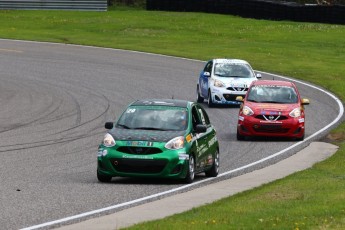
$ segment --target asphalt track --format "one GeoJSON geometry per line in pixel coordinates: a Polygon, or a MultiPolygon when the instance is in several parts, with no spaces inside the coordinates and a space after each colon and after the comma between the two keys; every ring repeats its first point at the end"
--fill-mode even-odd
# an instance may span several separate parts
{"type": "MultiPolygon", "coordinates": [[[[306,141],[300,142],[262,139],[254,141],[237,142],[235,134],[238,107],[222,107],[207,109],[211,120],[218,132],[221,162],[220,169],[222,176],[213,180],[206,180],[203,175],[197,176],[195,185],[185,186],[175,181],[117,178],[108,184],[98,183],[96,176],[96,165],[97,147],[104,135],[104,122],[113,120],[120,115],[126,105],[136,99],[149,98],[176,98],[194,100],[197,77],[205,62],[200,61],[119,50],[46,43],[0,40],[0,101],[1,105],[0,118],[1,199],[0,226],[4,229],[15,229],[26,228],[31,229],[55,227],[76,222],[97,216],[101,216],[173,195],[188,191],[223,180],[235,177],[280,161],[294,154],[305,147],[311,142],[319,139],[340,122],[343,110],[337,98],[315,87],[300,83],[296,83],[303,97],[309,98],[311,103],[306,109],[306,141]],[[91,215],[79,215],[84,213],[91,215]]],[[[264,79],[280,78],[267,73],[263,73],[264,79]]]]}

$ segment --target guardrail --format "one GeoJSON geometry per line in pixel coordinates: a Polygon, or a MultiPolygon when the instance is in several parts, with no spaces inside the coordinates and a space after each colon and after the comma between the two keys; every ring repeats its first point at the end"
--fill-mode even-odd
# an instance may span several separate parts
{"type": "Polygon", "coordinates": [[[74,10],[95,11],[106,11],[108,6],[107,0],[0,0],[0,9],[6,9],[29,10],[74,10]]]}

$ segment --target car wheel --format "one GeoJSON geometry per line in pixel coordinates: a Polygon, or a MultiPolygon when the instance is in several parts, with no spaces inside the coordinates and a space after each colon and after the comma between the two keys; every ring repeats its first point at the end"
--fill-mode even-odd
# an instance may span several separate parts
{"type": "Polygon", "coordinates": [[[238,141],[242,141],[245,140],[245,137],[239,133],[238,129],[237,131],[237,135],[236,136],[238,141]]]}
{"type": "Polygon", "coordinates": [[[104,175],[100,174],[97,170],[97,177],[100,182],[110,182],[112,178],[111,176],[104,175]]]}
{"type": "Polygon", "coordinates": [[[192,183],[194,179],[195,175],[195,163],[194,158],[191,154],[189,157],[188,166],[187,174],[184,180],[187,183],[192,183]]]}
{"type": "Polygon", "coordinates": [[[215,156],[213,164],[211,168],[207,171],[205,171],[205,175],[208,177],[216,177],[218,175],[219,171],[219,154],[218,149],[215,153],[215,156]]]}
{"type": "Polygon", "coordinates": [[[208,97],[208,107],[213,107],[214,105],[213,101],[212,100],[212,96],[210,91],[209,90],[208,97]]]}
{"type": "Polygon", "coordinates": [[[204,100],[204,98],[200,96],[199,89],[199,85],[197,85],[196,94],[197,92],[197,101],[198,103],[202,103],[204,100]]]}

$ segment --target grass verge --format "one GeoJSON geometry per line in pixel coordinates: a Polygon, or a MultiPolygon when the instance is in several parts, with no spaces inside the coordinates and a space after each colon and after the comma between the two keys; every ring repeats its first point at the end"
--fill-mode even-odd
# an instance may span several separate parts
{"type": "MultiPolygon", "coordinates": [[[[4,38],[55,42],[99,46],[142,51],[205,60],[216,57],[234,57],[248,60],[255,69],[289,76],[319,85],[334,93],[344,102],[345,96],[344,66],[345,54],[345,26],[311,23],[286,22],[286,21],[277,22],[247,19],[226,15],[219,15],[199,13],[153,12],[137,9],[116,7],[106,12],[44,11],[0,11],[0,37],[4,38]]],[[[219,229],[345,229],[345,167],[343,163],[345,156],[345,126],[343,122],[339,127],[332,131],[326,140],[339,145],[340,149],[334,156],[312,168],[253,190],[245,192],[193,210],[164,219],[134,226],[129,229],[207,229],[211,227],[219,229]]]]}

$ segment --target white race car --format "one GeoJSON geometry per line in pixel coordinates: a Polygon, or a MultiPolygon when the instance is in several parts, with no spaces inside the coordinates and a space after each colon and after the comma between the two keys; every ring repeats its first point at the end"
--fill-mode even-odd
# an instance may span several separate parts
{"type": "Polygon", "coordinates": [[[208,101],[208,106],[211,107],[215,104],[240,104],[240,102],[236,101],[236,97],[239,96],[245,97],[248,88],[251,83],[259,78],[261,78],[261,74],[255,74],[252,68],[248,62],[243,60],[237,59],[213,59],[208,61],[203,70],[201,71],[197,85],[197,102],[203,102],[206,98],[208,101]]]}

